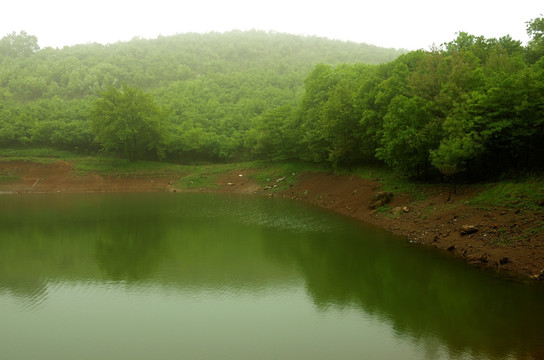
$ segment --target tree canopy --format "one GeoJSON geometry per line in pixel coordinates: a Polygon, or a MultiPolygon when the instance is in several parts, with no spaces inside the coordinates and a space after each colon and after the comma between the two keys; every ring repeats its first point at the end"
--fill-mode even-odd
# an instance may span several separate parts
{"type": "Polygon", "coordinates": [[[134,159],[142,157],[163,157],[170,161],[230,161],[248,159],[301,159],[348,167],[362,163],[380,162],[401,173],[415,177],[463,176],[473,179],[491,177],[512,170],[541,167],[544,149],[544,21],[541,16],[526,23],[531,40],[526,46],[507,35],[495,40],[460,32],[455,39],[432,49],[409,52],[325,39],[255,31],[201,34],[185,34],[151,40],[140,39],[109,45],[90,44],[56,49],[39,49],[35,38],[23,32],[9,34],[0,41],[0,146],[51,146],[83,152],[92,152],[101,148],[134,159]]]}
{"type": "Polygon", "coordinates": [[[24,32],[8,34],[0,42],[0,146],[51,146],[83,152],[91,152],[103,147],[116,152],[122,151],[112,146],[106,146],[91,129],[91,111],[97,98],[112,88],[119,89],[124,85],[142,90],[154,98],[156,104],[166,116],[163,128],[164,154],[172,161],[195,161],[204,160],[223,161],[264,155],[265,146],[257,145],[258,139],[265,139],[255,130],[279,108],[287,106],[293,109],[304,90],[303,83],[305,77],[317,63],[324,62],[334,65],[349,62],[380,63],[390,61],[404,51],[368,45],[260,31],[233,31],[228,33],[184,34],[147,40],[138,38],[128,41],[108,45],[90,44],[55,49],[49,48],[39,49],[36,38],[24,32]]]}
{"type": "Polygon", "coordinates": [[[91,117],[92,121],[91,128],[96,137],[96,141],[100,144],[104,150],[120,152],[130,160],[135,160],[140,158],[147,152],[151,151],[160,156],[162,149],[164,133],[162,129],[162,122],[161,113],[152,96],[139,89],[123,85],[120,91],[113,87],[102,93],[100,98],[95,101],[91,117]]]}

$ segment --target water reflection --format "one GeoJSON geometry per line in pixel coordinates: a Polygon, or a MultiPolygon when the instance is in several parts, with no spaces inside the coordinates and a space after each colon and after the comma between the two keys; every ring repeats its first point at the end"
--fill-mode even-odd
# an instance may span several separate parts
{"type": "Polygon", "coordinates": [[[34,278],[29,279],[17,278],[7,280],[4,285],[0,285],[0,294],[4,291],[14,298],[17,302],[24,310],[29,311],[39,309],[42,303],[47,300],[47,287],[44,282],[34,278]]]}
{"type": "Polygon", "coordinates": [[[149,277],[156,272],[167,251],[164,245],[166,227],[162,226],[156,217],[152,216],[148,219],[135,218],[125,215],[120,218],[114,218],[115,223],[105,222],[100,222],[100,230],[97,234],[95,244],[95,253],[96,261],[101,271],[108,277],[114,280],[121,280],[138,281],[149,277]]]}
{"type": "Polygon", "coordinates": [[[367,234],[363,239],[352,237],[340,244],[333,237],[317,241],[288,243],[293,249],[288,252],[295,257],[306,280],[306,287],[317,305],[321,310],[357,308],[390,324],[399,336],[418,342],[433,337],[438,338],[451,354],[468,353],[480,358],[486,357],[501,358],[507,354],[515,354],[522,358],[544,355],[543,337],[539,329],[544,319],[544,312],[541,301],[544,297],[544,288],[539,284],[528,284],[502,279],[488,271],[475,269],[422,249],[393,244],[378,233],[371,235],[367,234]]]}
{"type": "Polygon", "coordinates": [[[92,295],[94,285],[117,289],[122,284],[125,290],[136,294],[151,291],[173,296],[177,293],[194,294],[204,303],[208,297],[250,296],[261,300],[277,294],[293,293],[292,303],[300,288],[304,290],[320,313],[330,315],[352,314],[353,318],[371,318],[391,328],[399,339],[411,343],[429,358],[440,357],[444,351],[449,357],[500,358],[538,358],[544,356],[541,332],[544,311],[541,301],[544,297],[544,288],[539,284],[525,284],[500,278],[486,271],[472,268],[453,260],[407,244],[369,227],[294,203],[265,198],[196,194],[152,194],[134,195],[117,195],[27,196],[4,196],[0,198],[0,300],[5,294],[23,301],[23,309],[36,309],[48,302],[48,291],[53,285],[71,286],[92,295]]]}

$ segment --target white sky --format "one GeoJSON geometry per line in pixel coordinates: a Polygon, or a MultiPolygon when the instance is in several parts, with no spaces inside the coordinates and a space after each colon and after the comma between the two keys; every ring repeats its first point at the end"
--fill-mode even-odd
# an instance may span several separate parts
{"type": "Polygon", "coordinates": [[[439,45],[454,39],[456,31],[464,31],[474,35],[483,35],[488,38],[510,35],[517,40],[527,41],[526,22],[544,13],[544,0],[358,0],[197,0],[188,1],[158,0],[6,0],[0,6],[0,37],[15,31],[25,30],[29,34],[37,36],[40,47],[57,47],[91,42],[106,43],[129,40],[134,37],[155,38],[159,35],[172,35],[178,33],[259,29],[306,35],[315,35],[336,39],[367,43],[385,47],[413,49],[427,49],[433,44],[439,45]]]}

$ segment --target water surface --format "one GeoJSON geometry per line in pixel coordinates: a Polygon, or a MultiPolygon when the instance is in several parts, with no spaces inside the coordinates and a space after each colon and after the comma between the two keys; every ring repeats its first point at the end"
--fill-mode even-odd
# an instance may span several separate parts
{"type": "Polygon", "coordinates": [[[448,359],[535,359],[544,357],[544,289],[542,284],[525,283],[469,266],[457,260],[414,245],[369,226],[300,203],[271,198],[220,194],[176,194],[0,195],[0,358],[13,359],[448,359]]]}

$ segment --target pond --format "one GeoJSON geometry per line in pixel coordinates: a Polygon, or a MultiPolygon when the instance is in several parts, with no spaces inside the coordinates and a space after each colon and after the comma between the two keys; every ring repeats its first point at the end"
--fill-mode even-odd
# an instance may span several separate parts
{"type": "Polygon", "coordinates": [[[448,359],[535,359],[544,357],[544,287],[537,283],[526,283],[467,265],[456,259],[410,243],[373,227],[297,202],[275,198],[226,194],[149,193],[145,194],[48,194],[0,195],[0,353],[4,359],[448,359]]]}

